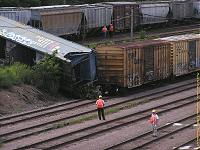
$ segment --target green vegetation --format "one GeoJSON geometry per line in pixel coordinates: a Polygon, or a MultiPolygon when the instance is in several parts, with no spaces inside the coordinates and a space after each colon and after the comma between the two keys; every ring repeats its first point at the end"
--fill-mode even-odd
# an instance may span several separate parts
{"type": "MultiPolygon", "coordinates": [[[[139,105],[142,104],[149,102],[149,99],[146,98],[142,100],[137,102],[132,101],[132,102],[127,103],[123,105],[118,106],[106,109],[105,111],[105,115],[113,114],[118,112],[122,110],[129,109],[130,109],[139,105]]],[[[97,114],[91,113],[93,114],[85,115],[81,116],[67,121],[68,122],[62,122],[55,125],[54,126],[53,128],[61,128],[66,126],[69,125],[79,124],[93,119],[97,118],[97,114]]]]}
{"type": "Polygon", "coordinates": [[[18,63],[16,63],[11,66],[0,67],[0,88],[7,88],[13,85],[17,85],[23,83],[30,83],[32,72],[32,70],[26,65],[18,63]]]}
{"type": "Polygon", "coordinates": [[[51,55],[45,55],[44,59],[43,59],[38,63],[34,66],[33,67],[33,82],[32,80],[33,85],[34,85],[39,88],[51,92],[49,93],[55,94],[57,93],[60,85],[61,71],[58,60],[56,57],[57,52],[56,51],[51,55]]]}
{"type": "Polygon", "coordinates": [[[139,32],[139,39],[143,40],[147,38],[147,34],[146,31],[142,30],[139,32]]]}
{"type": "Polygon", "coordinates": [[[60,83],[60,77],[61,77],[60,73],[60,69],[58,60],[56,57],[57,52],[55,52],[50,56],[51,55],[46,55],[44,59],[42,60],[37,64],[31,68],[24,64],[16,63],[10,66],[1,66],[0,69],[0,88],[8,88],[13,85],[26,84],[31,84],[41,89],[49,92],[55,95],[58,91],[60,83]]]}

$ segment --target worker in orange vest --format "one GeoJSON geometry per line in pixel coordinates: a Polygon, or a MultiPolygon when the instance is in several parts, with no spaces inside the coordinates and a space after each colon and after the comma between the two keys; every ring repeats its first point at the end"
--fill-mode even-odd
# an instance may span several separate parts
{"type": "Polygon", "coordinates": [[[101,120],[101,115],[104,121],[105,120],[104,109],[104,100],[103,100],[101,95],[100,95],[98,100],[96,102],[96,108],[97,106],[99,120],[101,120]]]}
{"type": "Polygon", "coordinates": [[[156,109],[152,110],[152,113],[149,121],[152,125],[153,131],[153,136],[157,136],[157,126],[159,118],[157,114],[156,115],[156,110],[154,110],[156,109]]]}
{"type": "Polygon", "coordinates": [[[102,33],[104,34],[104,38],[106,38],[107,31],[107,27],[105,25],[102,29],[102,33]]]}
{"type": "Polygon", "coordinates": [[[113,36],[114,28],[112,24],[110,24],[109,33],[110,33],[110,37],[112,37],[113,36]]]}

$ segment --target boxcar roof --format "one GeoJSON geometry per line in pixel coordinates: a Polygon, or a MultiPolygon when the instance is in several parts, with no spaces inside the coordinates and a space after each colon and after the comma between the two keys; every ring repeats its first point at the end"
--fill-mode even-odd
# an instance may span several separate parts
{"type": "Polygon", "coordinates": [[[196,39],[200,39],[200,34],[187,34],[183,35],[173,36],[168,37],[155,39],[155,40],[159,40],[172,41],[176,41],[189,40],[196,39]]]}
{"type": "Polygon", "coordinates": [[[145,40],[147,41],[143,41],[132,43],[127,43],[123,45],[119,45],[119,47],[126,48],[140,48],[153,45],[157,45],[167,43],[166,41],[160,40],[145,40]]]}
{"type": "Polygon", "coordinates": [[[31,49],[45,53],[52,54],[53,51],[56,50],[58,51],[57,57],[61,59],[66,60],[65,57],[70,53],[83,53],[92,51],[92,50],[86,47],[70,41],[63,39],[53,35],[40,30],[34,28],[30,26],[27,26],[12,20],[8,19],[4,17],[0,16],[0,36],[7,39],[15,42],[24,46],[31,48],[31,49]]]}
{"type": "Polygon", "coordinates": [[[34,7],[30,7],[30,9],[48,9],[61,8],[70,7],[72,5],[53,5],[51,6],[44,6],[34,7]]]}
{"type": "Polygon", "coordinates": [[[134,4],[134,5],[138,3],[136,2],[128,2],[123,1],[119,2],[102,2],[105,4],[118,5],[130,5],[134,4]]]}

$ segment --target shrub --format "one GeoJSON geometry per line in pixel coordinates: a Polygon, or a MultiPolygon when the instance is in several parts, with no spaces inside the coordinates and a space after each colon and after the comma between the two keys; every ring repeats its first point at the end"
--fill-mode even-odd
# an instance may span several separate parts
{"type": "Polygon", "coordinates": [[[146,31],[142,30],[139,32],[139,38],[142,39],[146,39],[147,37],[146,31]]]}
{"type": "Polygon", "coordinates": [[[60,86],[59,82],[61,77],[61,75],[59,63],[57,58],[56,57],[57,52],[55,52],[51,55],[45,55],[44,59],[39,62],[39,63],[34,66],[33,67],[33,84],[37,87],[43,90],[45,90],[51,92],[52,94],[56,94],[60,86]]]}
{"type": "Polygon", "coordinates": [[[26,65],[18,63],[16,63],[11,66],[7,66],[3,67],[0,68],[0,87],[3,88],[7,88],[13,85],[15,85],[23,83],[30,83],[31,81],[32,72],[30,68],[26,65]]]}

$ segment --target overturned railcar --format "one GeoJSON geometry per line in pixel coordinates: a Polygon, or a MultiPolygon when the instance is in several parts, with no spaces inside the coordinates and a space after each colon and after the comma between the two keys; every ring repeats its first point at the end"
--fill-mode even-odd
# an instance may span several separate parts
{"type": "Polygon", "coordinates": [[[124,45],[120,45],[100,46],[96,48],[97,58],[97,64],[98,78],[101,84],[102,83],[116,85],[116,86],[132,88],[152,81],[164,79],[171,75],[170,62],[170,43],[163,41],[144,41],[146,42],[131,43],[124,45]]]}
{"type": "Polygon", "coordinates": [[[61,80],[62,89],[69,91],[73,91],[73,89],[81,84],[83,84],[94,81],[96,77],[96,66],[95,55],[92,50],[88,48],[64,39],[58,37],[40,30],[32,28],[32,27],[24,25],[4,17],[0,17],[0,22],[2,26],[0,26],[0,36],[1,42],[0,46],[1,50],[0,51],[0,55],[1,59],[5,58],[7,54],[12,57],[12,60],[24,63],[30,65],[32,65],[44,57],[44,54],[52,54],[56,49],[58,53],[56,56],[59,58],[62,68],[62,82],[61,80]]]}

